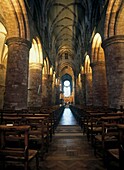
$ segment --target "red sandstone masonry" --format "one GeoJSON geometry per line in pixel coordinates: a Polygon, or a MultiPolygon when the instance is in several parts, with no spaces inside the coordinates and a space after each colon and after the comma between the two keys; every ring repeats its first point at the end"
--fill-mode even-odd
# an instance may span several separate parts
{"type": "Polygon", "coordinates": [[[105,51],[106,64],[107,74],[108,87],[108,91],[109,107],[116,108],[120,108],[121,105],[124,106],[124,84],[123,86],[124,82],[124,36],[120,35],[122,36],[115,36],[105,40],[102,45],[105,51]]]}
{"type": "Polygon", "coordinates": [[[107,90],[106,72],[105,67],[105,62],[103,61],[99,61],[95,63],[93,63],[91,64],[93,76],[93,87],[92,85],[93,89],[93,105],[96,106],[106,106],[108,105],[107,90]]]}
{"type": "Polygon", "coordinates": [[[29,56],[30,42],[26,40],[21,38],[14,37],[7,40],[8,48],[8,54],[7,71],[6,84],[5,93],[4,104],[4,108],[8,109],[12,108],[19,109],[26,109],[27,107],[27,98],[28,80],[28,66],[29,60],[28,58],[29,56]]]}

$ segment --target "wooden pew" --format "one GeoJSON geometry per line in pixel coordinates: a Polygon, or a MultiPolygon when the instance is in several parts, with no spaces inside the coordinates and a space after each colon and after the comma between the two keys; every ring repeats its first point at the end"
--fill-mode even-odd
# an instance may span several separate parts
{"type": "Polygon", "coordinates": [[[7,164],[12,164],[15,166],[21,165],[20,164],[24,166],[24,170],[28,170],[29,162],[34,158],[36,158],[36,164],[37,170],[38,170],[38,154],[37,150],[31,149],[29,149],[29,136],[30,126],[24,125],[22,126],[18,125],[18,126],[10,124],[11,125],[0,125],[0,159],[2,162],[3,170],[7,164]],[[11,144],[10,142],[11,140],[11,144]]]}

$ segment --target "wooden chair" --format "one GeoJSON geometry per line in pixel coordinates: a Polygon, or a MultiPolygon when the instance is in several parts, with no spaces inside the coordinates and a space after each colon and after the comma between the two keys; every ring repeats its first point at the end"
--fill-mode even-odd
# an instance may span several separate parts
{"type": "Polygon", "coordinates": [[[30,126],[24,125],[20,125],[16,126],[16,125],[9,124],[7,125],[0,125],[0,159],[2,162],[2,166],[4,170],[6,166],[7,165],[12,164],[15,166],[23,165],[24,166],[24,170],[28,170],[29,164],[30,161],[34,158],[36,158],[36,164],[37,170],[39,165],[38,160],[37,150],[29,149],[29,136],[30,126]]]}
{"type": "MultiPolygon", "coordinates": [[[[39,153],[44,153],[49,150],[48,149],[49,144],[52,139],[52,132],[54,132],[50,129],[52,129],[52,124],[50,119],[50,115],[46,113],[37,113],[32,112],[28,113],[11,113],[13,114],[4,113],[2,117],[2,124],[26,125],[28,125],[32,128],[31,129],[29,133],[29,144],[33,144],[32,146],[37,146],[39,153]]],[[[37,147],[33,147],[35,148],[37,147]]]]}
{"type": "Polygon", "coordinates": [[[94,152],[95,156],[100,155],[100,156],[103,157],[103,161],[106,155],[106,150],[108,150],[108,149],[117,147],[118,143],[118,131],[117,126],[120,122],[121,124],[121,116],[103,116],[105,117],[101,117],[102,125],[102,129],[101,133],[97,134],[99,135],[94,136],[94,145],[93,143],[94,148],[94,152]]]}
{"type": "Polygon", "coordinates": [[[32,145],[34,142],[34,149],[37,145],[38,152],[41,156],[43,158],[44,153],[49,151],[48,150],[48,149],[50,141],[49,124],[49,119],[46,117],[36,116],[37,115],[33,116],[27,116],[25,117],[26,123],[26,124],[31,126],[31,129],[29,133],[29,140],[32,145]]]}
{"type": "Polygon", "coordinates": [[[86,132],[88,141],[91,141],[92,147],[93,145],[94,136],[97,135],[97,134],[102,132],[102,126],[101,117],[105,115],[105,113],[99,112],[94,113],[96,112],[92,113],[89,113],[89,116],[87,116],[87,121],[86,130],[87,128],[86,132]]]}
{"type": "Polygon", "coordinates": [[[108,149],[107,152],[107,162],[106,160],[107,169],[114,168],[115,166],[118,167],[119,170],[124,170],[124,124],[119,124],[118,126],[117,124],[118,130],[118,147],[112,149],[108,149]],[[114,166],[113,164],[114,161],[114,166]]]}

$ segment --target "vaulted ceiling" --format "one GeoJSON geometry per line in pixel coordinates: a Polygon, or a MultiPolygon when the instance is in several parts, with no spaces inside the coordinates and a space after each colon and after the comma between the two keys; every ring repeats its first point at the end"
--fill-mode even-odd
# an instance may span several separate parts
{"type": "Polygon", "coordinates": [[[105,3],[105,0],[46,0],[42,1],[38,0],[36,1],[32,0],[29,2],[31,6],[34,2],[35,8],[34,15],[34,19],[36,22],[41,34],[41,36],[43,40],[43,45],[53,66],[55,67],[55,70],[60,77],[64,75],[64,74],[77,75],[80,70],[80,67],[83,60],[84,53],[87,51],[92,32],[99,19],[100,15],[100,13],[105,3]]]}
{"type": "Polygon", "coordinates": [[[48,33],[49,41],[50,45],[49,43],[50,52],[52,52],[52,56],[51,56],[53,60],[56,64],[57,71],[61,76],[61,74],[65,74],[66,69],[66,73],[70,73],[71,75],[70,68],[71,67],[73,71],[74,72],[78,72],[79,67],[76,68],[76,64],[78,66],[81,61],[82,57],[82,52],[84,45],[85,33],[89,26],[88,19],[89,21],[88,14],[89,16],[88,8],[90,4],[90,0],[87,4],[87,1],[73,0],[58,0],[50,1],[50,0],[46,2],[45,7],[45,17],[46,29],[48,33]]]}

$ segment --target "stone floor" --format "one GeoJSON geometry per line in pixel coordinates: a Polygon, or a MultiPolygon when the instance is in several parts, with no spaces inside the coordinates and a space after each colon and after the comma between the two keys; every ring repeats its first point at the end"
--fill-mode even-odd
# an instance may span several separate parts
{"type": "Polygon", "coordinates": [[[65,108],[63,115],[57,128],[50,147],[48,152],[45,156],[45,160],[42,162],[40,162],[40,169],[43,170],[105,170],[102,160],[95,157],[93,153],[93,149],[90,144],[88,142],[85,134],[83,134],[81,129],[78,125],[69,108],[65,108]]]}

